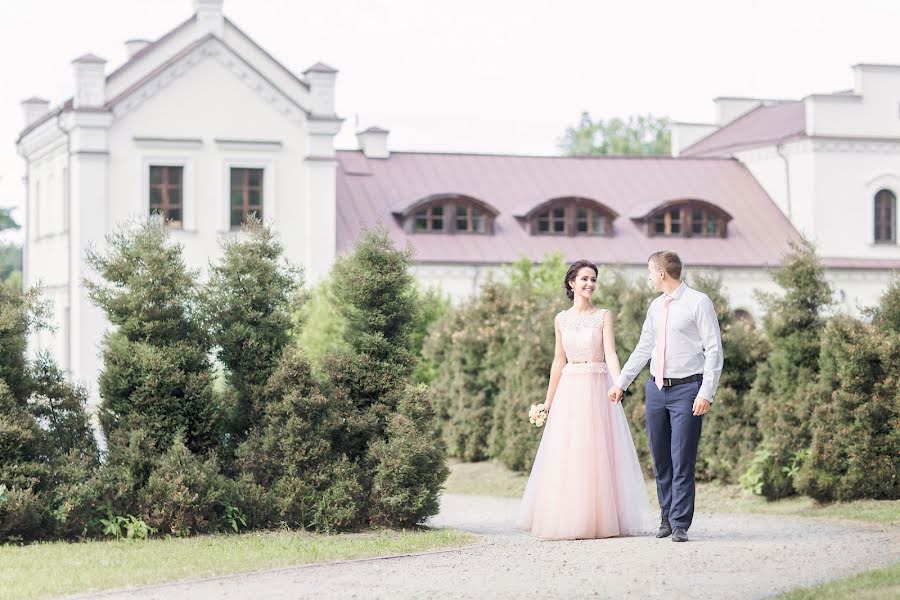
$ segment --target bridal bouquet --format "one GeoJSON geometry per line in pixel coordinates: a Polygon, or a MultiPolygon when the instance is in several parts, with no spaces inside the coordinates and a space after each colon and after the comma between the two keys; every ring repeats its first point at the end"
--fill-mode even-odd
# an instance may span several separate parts
{"type": "Polygon", "coordinates": [[[532,405],[529,411],[529,421],[537,427],[541,427],[545,424],[548,415],[545,409],[544,403],[532,405]]]}

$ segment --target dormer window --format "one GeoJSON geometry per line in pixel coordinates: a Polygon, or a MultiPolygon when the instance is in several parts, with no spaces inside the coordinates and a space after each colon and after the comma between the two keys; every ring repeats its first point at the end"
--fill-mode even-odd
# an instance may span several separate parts
{"type": "Polygon", "coordinates": [[[441,205],[427,207],[415,214],[415,231],[420,232],[443,231],[444,227],[443,211],[444,207],[441,205]]]}
{"type": "Polygon", "coordinates": [[[402,223],[405,230],[411,233],[485,234],[493,234],[493,223],[498,211],[486,203],[468,196],[453,194],[441,194],[424,198],[402,209],[393,211],[394,216],[402,223]]]}
{"type": "Polygon", "coordinates": [[[688,200],[668,203],[655,208],[646,214],[639,214],[633,217],[635,221],[647,223],[647,234],[652,237],[726,237],[727,223],[731,220],[731,216],[723,210],[708,202],[697,200],[688,200]]]}
{"type": "Polygon", "coordinates": [[[612,231],[611,223],[618,216],[610,209],[596,201],[586,198],[571,197],[555,199],[544,203],[517,217],[525,222],[532,235],[605,236],[611,235],[612,231]]]}

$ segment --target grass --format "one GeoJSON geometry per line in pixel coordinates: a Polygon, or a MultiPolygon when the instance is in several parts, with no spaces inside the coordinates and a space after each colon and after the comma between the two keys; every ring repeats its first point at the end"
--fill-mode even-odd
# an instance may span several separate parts
{"type": "Polygon", "coordinates": [[[811,587],[801,588],[777,596],[775,600],[893,600],[900,597],[900,562],[885,568],[872,570],[849,577],[811,587]]]}
{"type": "Polygon", "coordinates": [[[472,463],[463,462],[456,459],[450,459],[450,474],[445,485],[444,491],[451,494],[517,497],[522,496],[527,480],[527,474],[513,472],[497,461],[488,461],[472,463]]]}
{"type": "Polygon", "coordinates": [[[0,546],[0,599],[34,599],[129,586],[135,586],[311,563],[421,552],[465,545],[475,542],[477,537],[464,532],[447,529],[405,531],[383,530],[357,534],[321,535],[290,531],[258,532],[236,535],[203,536],[135,541],[100,541],[77,543],[52,542],[20,546],[0,546]]]}
{"type": "MultiPolygon", "coordinates": [[[[710,483],[699,483],[697,490],[696,511],[701,512],[730,513],[747,513],[818,518],[843,519],[877,524],[900,525],[900,500],[883,501],[867,500],[822,505],[807,497],[792,498],[771,502],[742,490],[739,486],[710,483]]],[[[451,461],[451,473],[445,488],[445,492],[456,494],[519,497],[523,494],[528,475],[512,472],[497,461],[473,463],[451,461]]],[[[656,505],[655,485],[651,480],[648,484],[648,494],[652,503],[656,505]]]]}

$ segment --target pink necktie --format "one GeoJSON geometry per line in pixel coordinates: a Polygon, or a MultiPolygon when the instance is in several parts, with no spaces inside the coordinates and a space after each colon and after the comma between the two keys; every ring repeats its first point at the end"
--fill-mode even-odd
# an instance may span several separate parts
{"type": "Polygon", "coordinates": [[[666,327],[669,305],[674,299],[673,297],[666,297],[664,303],[657,333],[657,349],[655,382],[660,391],[663,385],[666,343],[666,327]]]}

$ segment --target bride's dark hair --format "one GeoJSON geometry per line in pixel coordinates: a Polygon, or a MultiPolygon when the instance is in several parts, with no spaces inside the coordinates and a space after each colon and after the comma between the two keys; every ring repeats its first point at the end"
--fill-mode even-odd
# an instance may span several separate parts
{"type": "Polygon", "coordinates": [[[586,267],[590,268],[595,272],[595,276],[599,274],[598,267],[592,262],[584,259],[575,262],[568,269],[564,282],[564,289],[569,300],[574,300],[574,291],[568,284],[575,279],[579,270],[586,267]]]}

